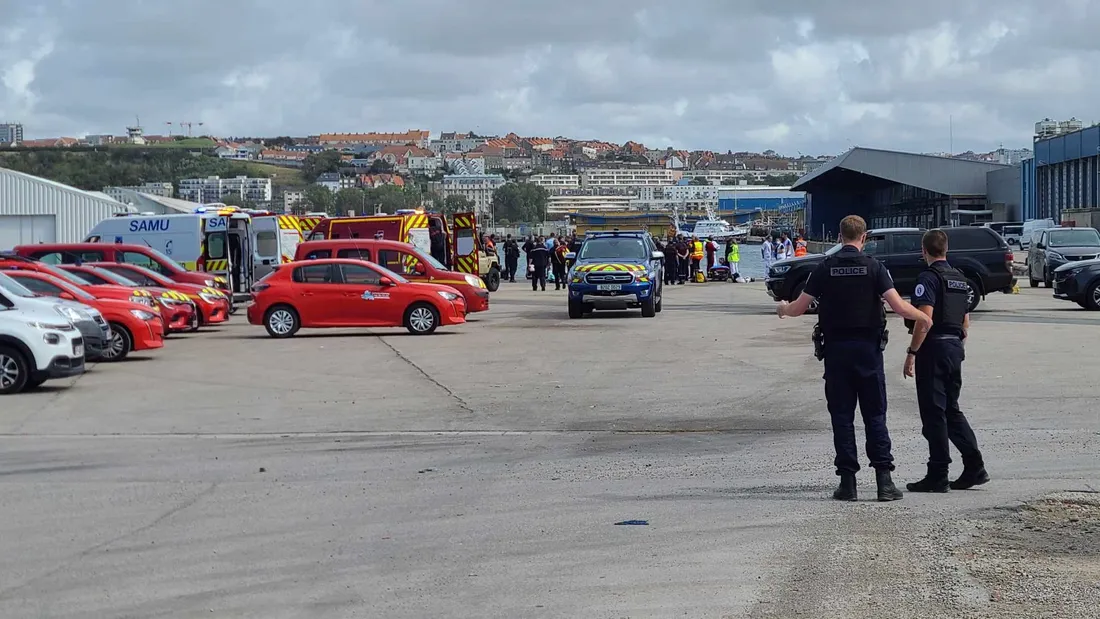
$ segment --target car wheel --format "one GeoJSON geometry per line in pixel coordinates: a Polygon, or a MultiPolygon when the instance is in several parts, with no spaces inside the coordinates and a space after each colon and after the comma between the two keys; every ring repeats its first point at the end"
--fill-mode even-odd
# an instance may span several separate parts
{"type": "Polygon", "coordinates": [[[1093,311],[1100,311],[1100,281],[1096,281],[1089,286],[1084,301],[1086,309],[1093,311]]]}
{"type": "Polygon", "coordinates": [[[26,387],[29,379],[29,365],[24,356],[17,350],[10,347],[0,346],[0,394],[11,394],[18,393],[26,387]]]}
{"type": "Polygon", "coordinates": [[[967,278],[968,292],[967,290],[968,304],[968,312],[973,312],[978,306],[981,300],[980,288],[976,282],[971,278],[967,278]]]}
{"type": "Polygon", "coordinates": [[[584,307],[582,302],[569,300],[568,305],[568,315],[570,319],[578,319],[582,317],[584,313],[584,307]]]}
{"type": "Polygon", "coordinates": [[[103,360],[108,362],[119,361],[126,358],[133,348],[133,337],[125,327],[118,323],[110,323],[111,331],[111,335],[104,348],[103,360]]]}
{"type": "Polygon", "coordinates": [[[420,302],[412,305],[406,310],[404,321],[405,325],[409,332],[415,335],[424,335],[433,333],[436,329],[439,323],[440,318],[439,313],[430,303],[420,302]]]}
{"type": "Polygon", "coordinates": [[[1045,287],[1049,289],[1053,288],[1053,276],[1048,272],[1044,269],[1044,280],[1045,287]]]}
{"type": "Polygon", "coordinates": [[[663,285],[658,291],[657,299],[655,305],[655,311],[658,313],[662,312],[663,307],[663,285]]]}
{"type": "Polygon", "coordinates": [[[656,302],[651,295],[650,298],[646,299],[641,302],[641,312],[643,317],[650,318],[656,316],[656,302]]]}
{"type": "Polygon", "coordinates": [[[501,278],[499,268],[494,265],[483,279],[486,287],[489,292],[494,292],[498,290],[501,278]]]}
{"type": "Polygon", "coordinates": [[[1040,281],[1036,279],[1030,277],[1030,271],[1029,274],[1029,281],[1030,287],[1035,288],[1039,287],[1040,281]]]}
{"type": "Polygon", "coordinates": [[[293,336],[300,329],[300,319],[298,314],[292,307],[285,305],[278,305],[269,309],[266,314],[264,320],[264,324],[267,331],[270,336],[276,338],[285,338],[293,336]]]}

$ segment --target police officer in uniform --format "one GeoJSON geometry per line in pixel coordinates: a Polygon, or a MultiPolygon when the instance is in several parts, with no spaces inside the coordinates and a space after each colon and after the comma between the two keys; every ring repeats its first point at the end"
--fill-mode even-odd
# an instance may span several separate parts
{"type": "Polygon", "coordinates": [[[930,453],[927,476],[918,482],[906,484],[911,492],[946,492],[950,489],[966,489],[989,482],[989,478],[973,431],[958,404],[962,383],[961,365],[965,357],[963,342],[966,338],[969,325],[969,287],[966,277],[947,262],[948,236],[941,230],[930,230],[923,235],[922,250],[928,268],[919,275],[911,303],[932,318],[931,329],[911,328],[912,337],[902,372],[907,378],[915,376],[923,436],[928,440],[930,453]],[[949,482],[950,443],[954,444],[962,456],[964,467],[962,474],[954,482],[949,482]]]}
{"type": "Polygon", "coordinates": [[[819,303],[819,326],[824,339],[825,393],[831,420],[836,457],[834,462],[841,482],[832,497],[837,500],[854,502],[857,498],[855,473],[860,470],[854,428],[855,409],[858,403],[865,424],[867,456],[876,472],[878,501],[900,500],[903,496],[893,483],[891,473],[894,469],[890,438],[886,423],[887,398],[882,354],[886,339],[886,321],[883,299],[899,314],[922,324],[931,323],[931,319],[901,298],[895,289],[888,271],[876,260],[862,251],[866,238],[866,224],[862,218],[852,215],[843,219],[840,225],[842,249],[828,258],[813,271],[802,294],[792,303],[780,302],[776,310],[780,318],[802,315],[816,298],[819,303]]]}

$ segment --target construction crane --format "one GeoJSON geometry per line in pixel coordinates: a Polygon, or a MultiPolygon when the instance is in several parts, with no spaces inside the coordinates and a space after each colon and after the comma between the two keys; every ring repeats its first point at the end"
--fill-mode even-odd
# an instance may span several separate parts
{"type": "Polygon", "coordinates": [[[204,124],[203,122],[199,122],[195,123],[187,121],[182,121],[178,123],[181,128],[182,133],[182,127],[187,126],[187,136],[190,137],[192,136],[192,129],[193,125],[197,125],[201,128],[204,124]]]}

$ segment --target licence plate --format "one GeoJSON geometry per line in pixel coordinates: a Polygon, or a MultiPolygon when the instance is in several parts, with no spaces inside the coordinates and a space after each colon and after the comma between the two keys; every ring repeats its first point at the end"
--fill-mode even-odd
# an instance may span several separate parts
{"type": "Polygon", "coordinates": [[[597,284],[597,291],[618,291],[622,290],[622,284],[597,284]]]}
{"type": "Polygon", "coordinates": [[[74,357],[84,357],[84,346],[81,344],[79,344],[74,347],[74,357]]]}

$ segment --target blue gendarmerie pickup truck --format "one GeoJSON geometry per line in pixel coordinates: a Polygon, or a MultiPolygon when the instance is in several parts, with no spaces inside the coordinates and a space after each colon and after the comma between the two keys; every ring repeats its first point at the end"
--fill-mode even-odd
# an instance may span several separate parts
{"type": "Polygon", "coordinates": [[[589,232],[576,253],[567,254],[566,259],[574,262],[568,276],[568,317],[575,319],[595,310],[622,310],[640,307],[643,317],[652,317],[662,310],[663,278],[663,253],[659,251],[650,235],[642,231],[589,232]]]}

